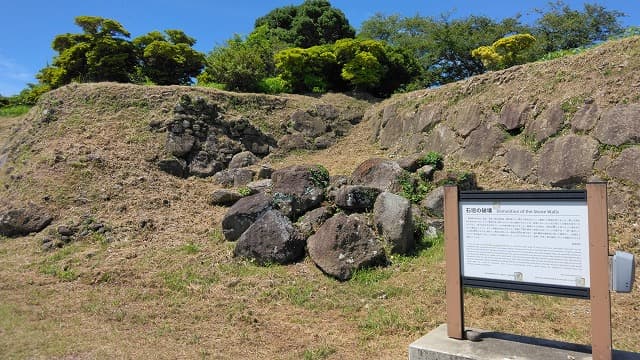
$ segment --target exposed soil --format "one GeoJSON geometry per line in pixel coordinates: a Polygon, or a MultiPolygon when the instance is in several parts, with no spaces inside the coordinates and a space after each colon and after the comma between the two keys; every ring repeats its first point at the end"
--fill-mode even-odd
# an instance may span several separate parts
{"type": "MultiPolygon", "coordinates": [[[[0,119],[0,155],[7,154],[7,164],[0,164],[0,209],[31,202],[46,207],[54,216],[54,223],[41,233],[18,238],[0,238],[0,350],[2,358],[83,359],[103,358],[322,359],[406,359],[408,344],[444,322],[444,266],[441,243],[424,244],[415,256],[393,257],[390,267],[362,272],[347,282],[338,282],[323,275],[309,259],[295,265],[262,267],[232,257],[233,244],[223,241],[219,225],[226,208],[208,205],[209,194],[218,187],[209,179],[173,177],[159,170],[155,162],[165,143],[166,133],[150,131],[151,121],[168,121],[180,94],[189,93],[220,104],[226,116],[246,116],[252,123],[277,136],[291,113],[323,101],[344,108],[366,108],[376,101],[333,93],[319,97],[237,94],[199,88],[104,84],[73,84],[50,93],[23,118],[0,119]],[[102,235],[93,233],[54,251],[42,251],[42,239],[53,234],[59,225],[77,223],[86,215],[106,224],[110,230],[102,235]]],[[[580,343],[590,343],[590,309],[588,301],[478,290],[465,291],[467,326],[580,343]]],[[[315,163],[324,165],[332,174],[349,174],[368,157],[398,157],[392,150],[382,150],[369,141],[370,130],[366,122],[354,126],[349,133],[328,149],[272,155],[262,161],[278,169],[290,164],[315,163]]],[[[566,88],[567,98],[583,94],[579,83],[571,83],[571,75],[579,65],[607,72],[601,64],[614,63],[618,46],[637,46],[638,40],[603,45],[576,58],[530,65],[532,81],[551,81],[561,69],[563,78],[556,85],[566,88]]],[[[612,316],[614,348],[639,352],[640,314],[639,286],[630,294],[612,294],[612,316]]],[[[475,172],[482,187],[490,189],[525,189],[534,187],[489,163],[463,169],[475,172]]],[[[610,219],[612,247],[640,254],[637,219],[622,215],[610,219]]],[[[630,100],[640,98],[639,74],[624,74],[624,67],[609,70],[638,92],[620,95],[630,100]]],[[[509,72],[494,75],[506,77],[502,89],[526,96],[526,84],[508,81],[509,72]]],[[[620,91],[615,79],[601,91],[620,91]]],[[[467,165],[447,161],[447,168],[461,168],[467,165]]],[[[453,86],[463,87],[481,81],[473,79],[453,86]]]]}

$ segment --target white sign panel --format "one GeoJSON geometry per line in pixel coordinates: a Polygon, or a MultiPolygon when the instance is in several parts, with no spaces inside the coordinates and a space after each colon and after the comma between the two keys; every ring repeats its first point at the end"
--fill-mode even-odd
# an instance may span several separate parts
{"type": "Polygon", "coordinates": [[[469,277],[590,288],[589,268],[588,212],[586,202],[574,200],[565,201],[485,200],[462,200],[460,204],[460,229],[462,276],[469,277]]]}

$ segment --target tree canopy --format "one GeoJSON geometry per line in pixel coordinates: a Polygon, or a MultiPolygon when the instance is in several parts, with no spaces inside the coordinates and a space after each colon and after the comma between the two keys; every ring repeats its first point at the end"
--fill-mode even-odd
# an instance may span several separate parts
{"type": "Polygon", "coordinates": [[[268,36],[296,47],[307,48],[317,45],[330,44],[340,39],[355,37],[355,30],[350,25],[344,13],[330,4],[328,0],[305,0],[300,6],[288,6],[277,8],[255,21],[255,29],[265,25],[268,30],[268,36]]]}
{"type": "Polygon", "coordinates": [[[53,41],[52,48],[59,53],[53,60],[52,64],[41,70],[37,77],[41,82],[53,88],[75,81],[106,81],[127,82],[136,65],[136,59],[133,46],[127,39],[130,35],[119,22],[101,17],[89,16],[77,16],[74,23],[82,29],[84,33],[74,34],[69,33],[56,36],[53,41]]]}
{"type": "Polygon", "coordinates": [[[165,85],[176,84],[187,85],[192,83],[192,78],[200,74],[204,66],[204,54],[197,51],[192,48],[196,41],[194,38],[187,36],[182,30],[165,30],[164,34],[157,31],[150,32],[133,40],[133,45],[135,46],[140,63],[140,74],[154,83],[160,85],[165,85]]]}

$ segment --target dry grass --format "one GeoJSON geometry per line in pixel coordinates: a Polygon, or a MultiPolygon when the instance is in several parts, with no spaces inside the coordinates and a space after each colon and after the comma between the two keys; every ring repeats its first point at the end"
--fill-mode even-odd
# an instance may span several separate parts
{"type": "MultiPolygon", "coordinates": [[[[9,166],[0,167],[0,207],[32,201],[46,206],[56,216],[51,228],[88,214],[114,228],[106,237],[93,236],[49,253],[39,250],[43,234],[11,239],[0,237],[0,357],[10,359],[197,358],[232,359],[406,359],[408,344],[444,322],[444,267],[441,243],[424,244],[416,255],[393,258],[390,267],[359,272],[350,282],[338,282],[323,275],[309,259],[295,265],[262,267],[232,257],[233,244],[223,241],[218,226],[226,209],[207,205],[208,195],[217,187],[206,179],[178,179],[158,171],[152,160],[163,146],[165,134],[149,132],[146,125],[153,119],[167,120],[171,107],[182,92],[195,92],[215,100],[233,95],[206,89],[142,87],[109,85],[78,85],[60,90],[50,101],[65,100],[56,106],[58,121],[43,125],[36,120],[43,103],[22,120],[20,136],[10,136],[5,123],[0,122],[0,144],[6,140],[12,155],[9,166]]],[[[588,301],[479,290],[465,291],[465,319],[469,326],[531,336],[582,343],[590,342],[588,301]]],[[[275,168],[302,163],[321,163],[333,174],[350,174],[357,165],[368,158],[391,156],[370,143],[368,123],[361,123],[334,146],[323,151],[295,153],[269,160],[275,168]]],[[[632,334],[640,333],[640,299],[637,287],[632,294],[612,295],[614,348],[640,352],[640,344],[632,334]]],[[[472,166],[448,162],[447,167],[473,170],[485,188],[525,188],[530,187],[491,163],[472,166]]],[[[318,99],[290,96],[282,100],[287,106],[265,107],[269,100],[253,98],[243,105],[255,121],[268,115],[279,121],[293,108],[306,106],[318,99]]],[[[621,215],[611,219],[612,245],[635,250],[637,245],[637,218],[621,215]]]]}

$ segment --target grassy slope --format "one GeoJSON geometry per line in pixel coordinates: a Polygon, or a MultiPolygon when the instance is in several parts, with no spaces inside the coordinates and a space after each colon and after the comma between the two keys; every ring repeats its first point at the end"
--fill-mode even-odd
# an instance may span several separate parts
{"type": "MultiPolygon", "coordinates": [[[[14,239],[0,239],[0,346],[4,358],[176,358],[389,359],[406,358],[408,344],[445,321],[442,244],[424,244],[416,256],[395,258],[389,268],[362,272],[344,284],[325,277],[309,260],[287,267],[260,267],[231,257],[233,245],[222,241],[218,225],[225,209],[207,205],[208,195],[217,187],[204,179],[178,179],[158,171],[151,161],[163,146],[165,134],[147,131],[150,120],[166,120],[180,93],[194,92],[229,105],[228,114],[242,113],[276,132],[289,111],[311,105],[318,99],[291,96],[278,100],[238,96],[207,90],[105,84],[71,86],[57,91],[30,112],[20,131],[12,135],[0,127],[0,133],[12,150],[11,164],[0,171],[0,208],[10,203],[37,202],[55,213],[54,227],[89,214],[114,228],[108,237],[94,236],[51,253],[40,251],[41,234],[14,239]],[[44,108],[56,108],[57,121],[47,124],[36,122],[44,108]]],[[[466,292],[466,319],[469,326],[582,343],[589,343],[589,303],[585,301],[476,290],[466,292]]],[[[367,157],[387,155],[366,141],[370,129],[363,122],[331,149],[312,153],[300,152],[272,159],[275,168],[296,163],[322,163],[334,174],[348,174],[367,157]]],[[[614,347],[639,352],[640,344],[628,334],[640,333],[640,302],[636,291],[630,295],[613,295],[614,347]]],[[[516,180],[495,168],[475,168],[482,182],[513,184],[516,180]]],[[[352,101],[340,97],[324,99],[332,103],[352,101]]]]}

